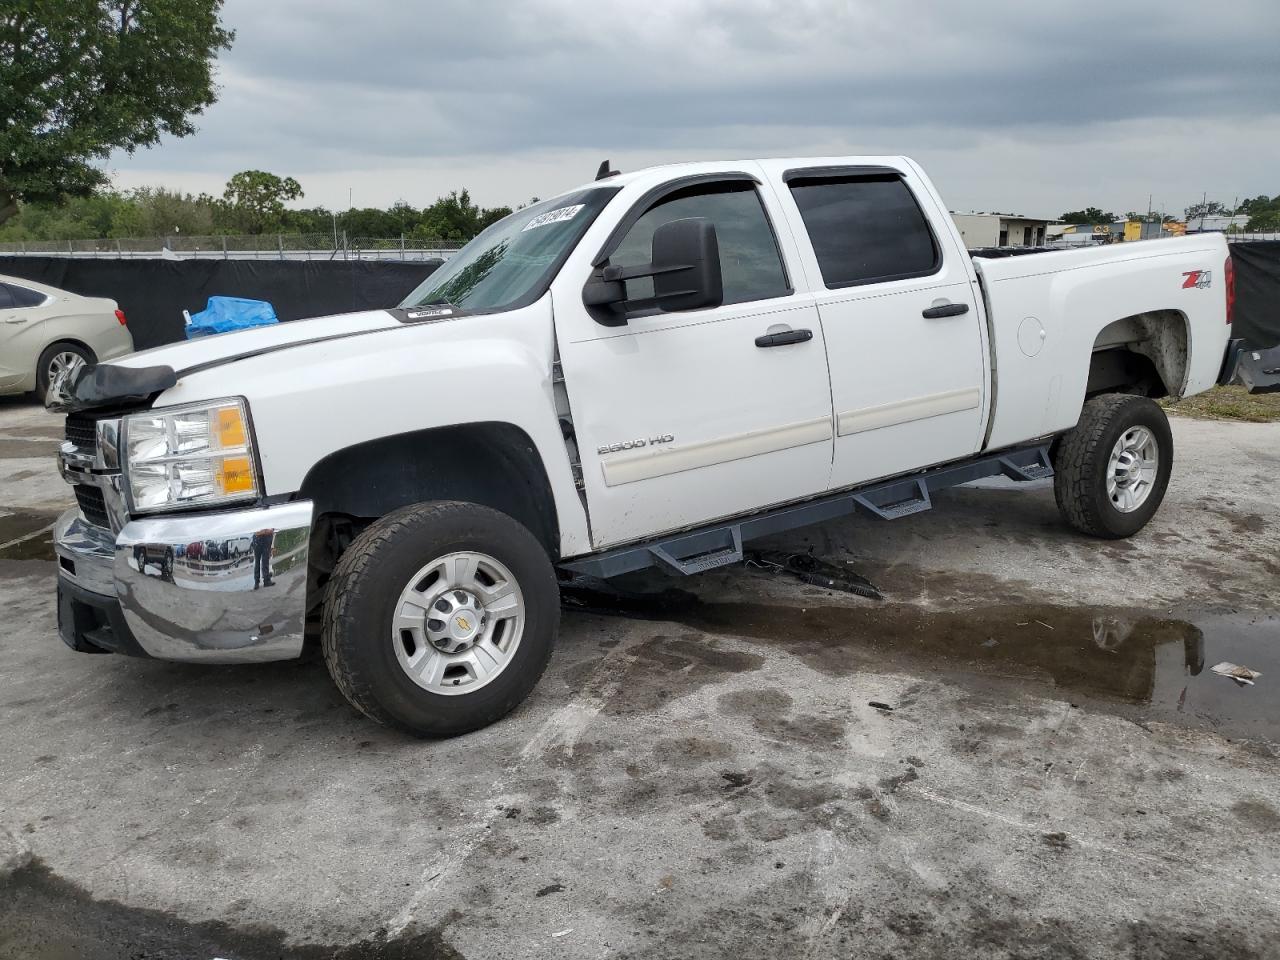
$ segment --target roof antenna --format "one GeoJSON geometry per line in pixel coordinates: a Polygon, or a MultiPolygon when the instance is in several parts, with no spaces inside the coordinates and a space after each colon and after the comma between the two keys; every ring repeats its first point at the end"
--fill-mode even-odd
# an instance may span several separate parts
{"type": "Polygon", "coordinates": [[[599,165],[595,178],[596,182],[610,177],[619,175],[619,171],[610,169],[610,162],[607,158],[599,165]]]}

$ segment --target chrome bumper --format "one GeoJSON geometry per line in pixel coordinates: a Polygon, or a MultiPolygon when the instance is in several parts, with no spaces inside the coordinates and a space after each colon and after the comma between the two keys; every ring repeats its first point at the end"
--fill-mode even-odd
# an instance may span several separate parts
{"type": "Polygon", "coordinates": [[[62,580],[105,601],[118,603],[129,631],[146,655],[165,660],[219,663],[259,662],[295,658],[302,652],[313,502],[300,501],[272,507],[143,518],[126,523],[118,534],[86,523],[76,508],[63,513],[54,528],[54,542],[62,580]]]}

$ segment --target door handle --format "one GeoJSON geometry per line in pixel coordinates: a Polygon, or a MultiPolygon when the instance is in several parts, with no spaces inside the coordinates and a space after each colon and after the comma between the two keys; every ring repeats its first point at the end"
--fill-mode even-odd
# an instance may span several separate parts
{"type": "Polygon", "coordinates": [[[941,305],[933,306],[922,310],[922,316],[927,319],[937,319],[963,315],[968,312],[969,308],[968,303],[949,303],[941,305]]]}
{"type": "Polygon", "coordinates": [[[29,318],[17,316],[10,316],[5,319],[5,323],[10,324],[16,324],[25,323],[29,318]]]}
{"type": "Polygon", "coordinates": [[[762,348],[766,348],[810,341],[813,335],[811,330],[803,328],[774,333],[767,333],[755,338],[755,346],[762,348]]]}

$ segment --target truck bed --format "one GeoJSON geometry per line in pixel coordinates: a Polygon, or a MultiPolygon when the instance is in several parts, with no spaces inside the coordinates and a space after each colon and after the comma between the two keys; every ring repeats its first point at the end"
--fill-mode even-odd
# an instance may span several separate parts
{"type": "Polygon", "coordinates": [[[995,394],[986,447],[999,448],[1071,428],[1077,421],[1086,392],[1092,352],[1103,346],[1114,346],[1116,336],[1133,342],[1135,351],[1152,356],[1157,365],[1174,372],[1165,387],[1171,395],[1188,396],[1215,385],[1231,329],[1227,323],[1224,266],[1230,255],[1221,234],[1191,236],[995,258],[977,255],[972,258],[982,283],[994,369],[995,394]],[[1140,342],[1143,330],[1158,330],[1151,343],[1140,342]],[[1098,318],[1117,318],[1099,333],[1098,318]]]}

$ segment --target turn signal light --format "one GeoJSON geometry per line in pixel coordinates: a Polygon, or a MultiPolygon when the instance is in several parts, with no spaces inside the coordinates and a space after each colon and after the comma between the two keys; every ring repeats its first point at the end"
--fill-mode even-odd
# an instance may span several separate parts
{"type": "Polygon", "coordinates": [[[215,485],[219,493],[226,495],[253,492],[255,488],[255,478],[250,460],[246,457],[223,457],[218,465],[215,477],[215,485]]]}

